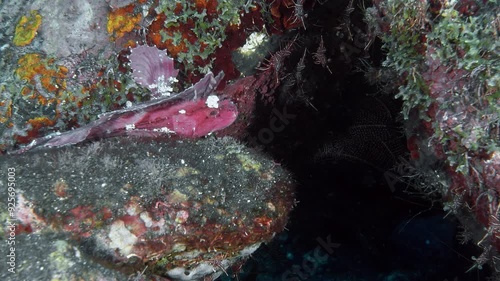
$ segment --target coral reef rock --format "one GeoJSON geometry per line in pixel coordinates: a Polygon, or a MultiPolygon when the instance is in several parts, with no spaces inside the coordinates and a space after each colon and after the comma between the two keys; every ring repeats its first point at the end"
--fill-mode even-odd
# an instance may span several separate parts
{"type": "Polygon", "coordinates": [[[236,270],[261,243],[271,240],[276,233],[284,229],[294,202],[293,182],[289,173],[271,160],[229,138],[173,141],[159,141],[155,139],[125,137],[108,139],[83,145],[32,151],[17,155],[5,156],[0,159],[0,168],[9,175],[0,179],[0,190],[9,197],[0,202],[1,217],[7,222],[0,232],[12,245],[3,242],[0,247],[3,253],[12,252],[12,270],[0,272],[0,280],[72,280],[76,278],[87,280],[164,280],[213,280],[232,267],[236,270]]]}

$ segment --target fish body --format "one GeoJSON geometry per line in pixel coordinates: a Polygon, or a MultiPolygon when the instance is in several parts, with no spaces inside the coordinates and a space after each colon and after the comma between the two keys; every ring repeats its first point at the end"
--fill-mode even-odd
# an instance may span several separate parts
{"type": "Polygon", "coordinates": [[[126,108],[101,114],[98,119],[82,127],[62,133],[55,133],[35,140],[25,147],[13,153],[22,153],[35,148],[47,148],[78,144],[84,141],[123,136],[136,136],[153,137],[165,135],[186,138],[195,138],[205,136],[215,131],[223,129],[233,123],[238,114],[236,106],[229,100],[219,101],[218,97],[212,94],[223,77],[223,72],[215,76],[211,72],[194,85],[179,94],[167,97],[162,97],[126,108]]]}

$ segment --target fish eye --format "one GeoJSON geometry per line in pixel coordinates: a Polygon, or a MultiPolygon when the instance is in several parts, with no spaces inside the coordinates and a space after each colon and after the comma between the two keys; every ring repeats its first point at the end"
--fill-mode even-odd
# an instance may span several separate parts
{"type": "Polygon", "coordinates": [[[218,111],[217,110],[213,110],[209,113],[211,117],[212,116],[216,116],[218,113],[218,111]]]}

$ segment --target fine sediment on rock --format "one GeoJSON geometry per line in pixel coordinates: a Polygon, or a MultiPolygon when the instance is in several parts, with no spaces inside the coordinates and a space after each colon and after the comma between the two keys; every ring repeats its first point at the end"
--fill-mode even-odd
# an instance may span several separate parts
{"type": "MultiPolygon", "coordinates": [[[[270,159],[238,143],[232,138],[173,141],[164,142],[131,138],[113,138],[80,146],[44,150],[2,157],[0,167],[4,175],[0,181],[1,194],[9,194],[0,204],[1,217],[16,228],[2,228],[0,233],[5,237],[14,237],[15,273],[2,270],[2,280],[26,280],[42,272],[45,277],[69,280],[76,276],[88,280],[103,278],[107,280],[122,280],[130,276],[144,280],[159,278],[166,280],[197,280],[201,278],[215,279],[232,265],[237,266],[263,242],[267,241],[284,228],[293,205],[293,181],[288,173],[270,159]]],[[[11,250],[6,242],[0,246],[5,257],[11,250]]]]}

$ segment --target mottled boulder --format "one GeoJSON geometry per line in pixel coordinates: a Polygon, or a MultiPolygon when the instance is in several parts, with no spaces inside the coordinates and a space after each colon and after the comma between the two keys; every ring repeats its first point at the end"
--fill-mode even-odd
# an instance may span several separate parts
{"type": "MultiPolygon", "coordinates": [[[[82,278],[86,280],[125,280],[129,278],[136,280],[213,280],[233,265],[238,266],[263,242],[267,241],[284,228],[293,205],[293,182],[287,172],[271,160],[229,138],[161,142],[135,138],[114,138],[78,146],[42,150],[0,158],[0,168],[4,175],[0,180],[1,192],[10,196],[0,202],[0,215],[9,225],[15,225],[14,233],[7,227],[2,228],[1,234],[8,238],[14,234],[15,247],[15,274],[8,271],[0,272],[1,280],[32,280],[33,276],[43,273],[44,279],[75,280],[82,278]],[[15,208],[8,209],[9,199],[15,202],[15,208]]],[[[10,250],[8,243],[1,243],[2,254],[10,250]]]]}

